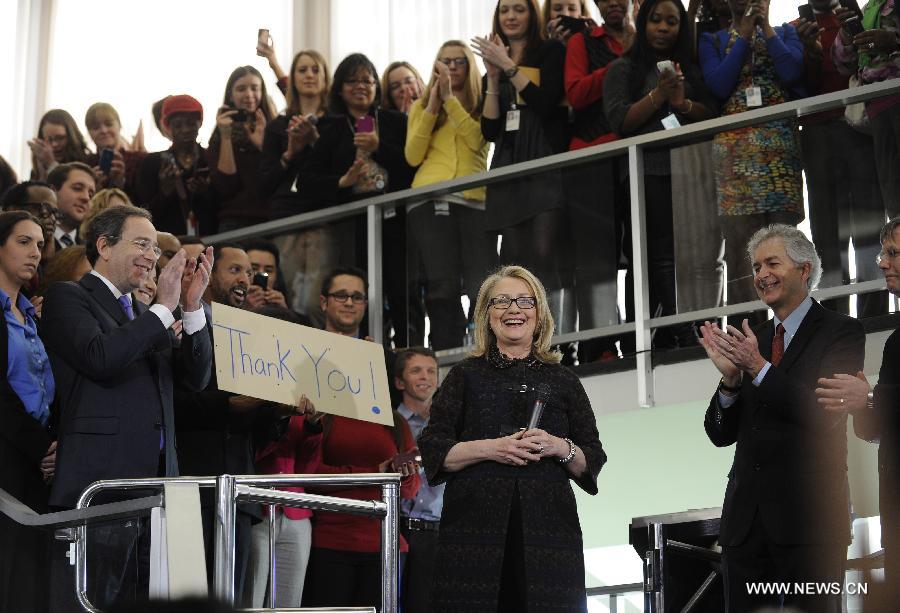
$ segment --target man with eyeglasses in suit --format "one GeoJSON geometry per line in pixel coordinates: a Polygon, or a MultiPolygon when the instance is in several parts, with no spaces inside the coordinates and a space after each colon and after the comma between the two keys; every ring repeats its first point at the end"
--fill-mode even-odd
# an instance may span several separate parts
{"type": "MultiPolygon", "coordinates": [[[[885,342],[878,382],[872,389],[863,372],[835,374],[833,378],[821,378],[816,392],[820,406],[826,411],[853,415],[854,431],[859,438],[878,443],[879,501],[881,525],[881,543],[885,551],[885,586],[894,586],[895,596],[900,575],[900,330],[895,330],[885,342]]],[[[884,276],[888,291],[900,297],[900,217],[895,217],[883,226],[880,233],[881,251],[875,259],[884,276]]]]}

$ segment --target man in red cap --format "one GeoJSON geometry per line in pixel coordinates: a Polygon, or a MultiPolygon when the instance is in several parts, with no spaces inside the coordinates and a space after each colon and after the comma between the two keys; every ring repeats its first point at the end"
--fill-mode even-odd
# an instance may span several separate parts
{"type": "Polygon", "coordinates": [[[151,211],[158,230],[178,235],[206,235],[216,233],[216,218],[213,195],[210,188],[209,169],[204,150],[197,141],[198,134],[203,118],[203,109],[198,100],[186,94],[167,96],[162,107],[162,122],[170,134],[172,145],[168,150],[149,154],[141,167],[137,188],[139,203],[151,211]]]}

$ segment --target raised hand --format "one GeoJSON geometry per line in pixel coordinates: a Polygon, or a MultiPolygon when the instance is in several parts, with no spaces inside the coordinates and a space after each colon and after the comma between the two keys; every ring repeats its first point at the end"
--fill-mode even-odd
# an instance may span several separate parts
{"type": "Polygon", "coordinates": [[[248,135],[249,139],[258,150],[262,150],[266,121],[265,115],[260,107],[256,109],[254,116],[255,118],[253,122],[246,122],[244,128],[248,135]]]}
{"type": "Polygon", "coordinates": [[[186,252],[181,248],[176,254],[161,271],[157,279],[157,294],[156,298],[157,302],[172,311],[178,306],[180,297],[182,293],[182,278],[185,268],[187,259],[186,252]]]}
{"type": "Polygon", "coordinates": [[[473,52],[484,60],[486,69],[488,69],[488,76],[491,77],[491,72],[488,68],[488,65],[496,69],[496,75],[503,71],[513,68],[516,65],[510,57],[508,48],[503,45],[499,36],[492,34],[489,38],[483,37],[474,37],[471,42],[473,52]]]}
{"type": "Polygon", "coordinates": [[[200,301],[208,285],[213,265],[213,247],[209,246],[199,257],[199,261],[192,259],[186,261],[181,279],[181,303],[186,313],[200,309],[200,301]]]}
{"type": "Polygon", "coordinates": [[[741,371],[719,347],[718,336],[721,331],[717,324],[705,321],[700,328],[701,334],[700,342],[706,351],[707,355],[726,380],[730,387],[737,387],[742,377],[741,371]]]}
{"type": "Polygon", "coordinates": [[[344,175],[339,179],[338,186],[343,189],[349,188],[356,184],[363,170],[364,164],[364,160],[360,159],[356,159],[344,175]]]}

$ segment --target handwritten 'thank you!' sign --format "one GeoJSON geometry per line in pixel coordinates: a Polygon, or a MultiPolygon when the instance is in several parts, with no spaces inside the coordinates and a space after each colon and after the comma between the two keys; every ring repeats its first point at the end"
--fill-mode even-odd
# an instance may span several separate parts
{"type": "Polygon", "coordinates": [[[393,423],[383,349],[377,344],[295,324],[215,303],[212,308],[217,381],[220,389],[265,400],[294,405],[302,393],[311,399],[319,411],[388,425],[393,423]]]}

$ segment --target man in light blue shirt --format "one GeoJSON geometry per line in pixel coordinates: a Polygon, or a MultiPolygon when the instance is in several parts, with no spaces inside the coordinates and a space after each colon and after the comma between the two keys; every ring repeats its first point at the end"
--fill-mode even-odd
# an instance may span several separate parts
{"type": "MultiPolygon", "coordinates": [[[[414,500],[401,500],[401,530],[408,543],[409,551],[405,560],[402,595],[404,613],[428,612],[434,562],[438,539],[438,531],[443,499],[444,484],[432,487],[427,482],[424,469],[420,469],[421,486],[414,500]]],[[[433,395],[437,388],[438,368],[434,353],[429,349],[417,347],[399,351],[395,365],[395,387],[402,392],[402,402],[396,409],[408,422],[413,437],[417,440],[428,422],[433,395]]]]}

